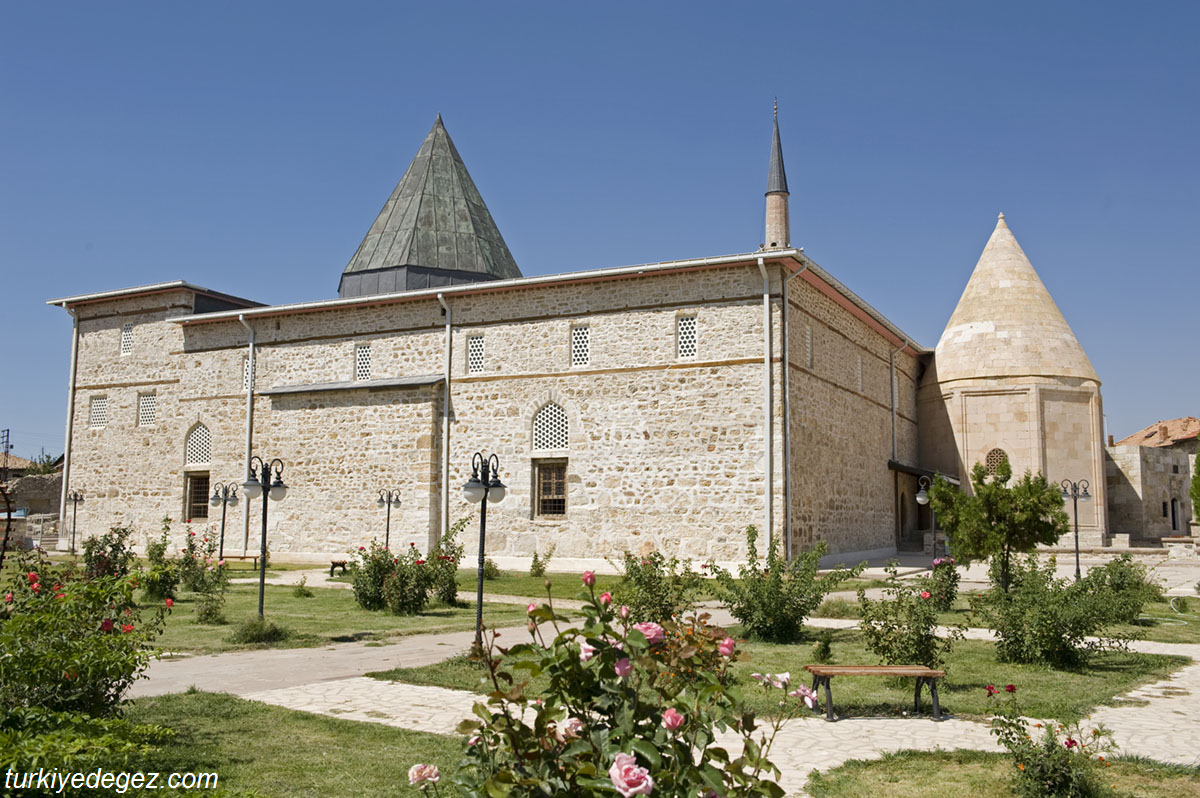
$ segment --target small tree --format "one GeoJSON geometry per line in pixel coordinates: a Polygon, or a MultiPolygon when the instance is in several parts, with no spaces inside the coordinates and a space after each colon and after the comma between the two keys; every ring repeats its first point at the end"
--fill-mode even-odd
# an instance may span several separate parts
{"type": "Polygon", "coordinates": [[[1195,517],[1197,512],[1200,507],[1200,466],[1197,465],[1200,463],[1200,454],[1193,455],[1192,465],[1193,475],[1190,490],[1190,496],[1192,504],[1192,516],[1195,517]]]}
{"type": "Polygon", "coordinates": [[[944,479],[936,478],[931,489],[931,503],[937,514],[939,523],[948,534],[954,554],[963,562],[991,557],[1002,589],[1008,591],[1011,554],[1033,551],[1037,545],[1054,544],[1070,527],[1059,487],[1050,485],[1042,474],[1033,475],[1028,471],[1014,486],[1008,484],[1012,477],[1012,469],[1008,461],[1002,461],[991,478],[983,464],[976,463],[971,472],[973,495],[954,490],[944,479]]]}

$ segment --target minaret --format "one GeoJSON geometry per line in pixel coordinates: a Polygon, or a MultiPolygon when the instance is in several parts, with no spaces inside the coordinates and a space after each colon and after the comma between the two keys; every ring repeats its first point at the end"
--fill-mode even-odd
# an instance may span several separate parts
{"type": "Polygon", "coordinates": [[[788,199],[789,194],[784,166],[778,123],[776,102],[774,108],[774,125],[766,197],[765,226],[765,249],[778,249],[790,247],[788,199]]]}

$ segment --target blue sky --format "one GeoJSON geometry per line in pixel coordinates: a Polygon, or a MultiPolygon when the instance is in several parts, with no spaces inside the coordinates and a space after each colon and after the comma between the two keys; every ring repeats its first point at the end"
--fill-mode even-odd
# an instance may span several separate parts
{"type": "Polygon", "coordinates": [[[70,332],[69,316],[43,301],[62,295],[177,279],[271,303],[330,298],[347,261],[439,112],[525,275],[749,251],[760,244],[772,100],[777,95],[791,197],[793,241],[925,346],[935,344],[1001,210],[1100,373],[1110,431],[1120,437],[1161,418],[1199,414],[1195,357],[1200,105],[1200,3],[533,3],[4,2],[0,42],[0,259],[7,340],[0,418],[22,456],[62,451],[70,332]]]}

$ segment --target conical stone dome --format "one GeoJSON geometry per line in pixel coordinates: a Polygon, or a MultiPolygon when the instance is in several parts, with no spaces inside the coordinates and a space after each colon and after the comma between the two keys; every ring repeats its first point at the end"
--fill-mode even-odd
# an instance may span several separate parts
{"type": "Polygon", "coordinates": [[[997,224],[937,345],[935,359],[938,382],[944,383],[962,379],[1024,377],[1078,378],[1100,382],[1095,371],[1068,324],[1000,214],[997,224]]]}

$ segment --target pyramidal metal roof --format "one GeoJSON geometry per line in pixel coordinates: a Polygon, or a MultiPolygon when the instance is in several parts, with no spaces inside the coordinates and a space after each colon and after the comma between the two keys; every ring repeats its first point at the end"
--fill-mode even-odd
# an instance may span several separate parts
{"type": "Polygon", "coordinates": [[[766,194],[777,193],[788,193],[787,181],[784,166],[780,136],[777,115],[774,121],[773,137],[770,157],[768,181],[766,194]]]}
{"type": "Polygon", "coordinates": [[[434,124],[408,168],[386,202],[344,271],[349,273],[410,265],[482,273],[498,278],[518,278],[522,275],[438,114],[434,124]]]}
{"type": "Polygon", "coordinates": [[[996,226],[985,247],[936,348],[936,368],[939,381],[985,377],[1045,376],[1078,378],[1100,382],[1091,363],[1067,322],[1006,223],[1004,215],[1000,213],[996,226]]]}

